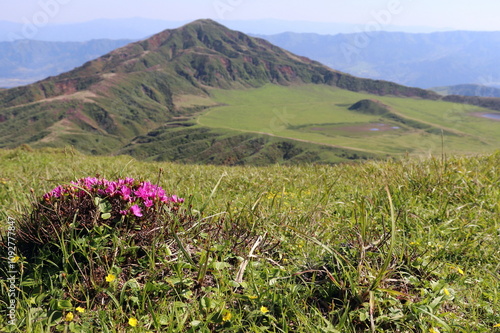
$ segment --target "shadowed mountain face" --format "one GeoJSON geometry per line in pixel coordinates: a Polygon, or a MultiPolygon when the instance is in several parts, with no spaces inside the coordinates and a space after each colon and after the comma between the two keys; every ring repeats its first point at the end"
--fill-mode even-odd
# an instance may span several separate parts
{"type": "Polygon", "coordinates": [[[37,146],[58,146],[70,144],[85,152],[100,153],[111,153],[130,142],[134,137],[148,133],[176,117],[189,115],[211,104],[209,96],[211,88],[239,89],[270,84],[286,85],[305,83],[326,84],[354,91],[364,91],[381,95],[416,96],[429,99],[438,99],[438,94],[424,90],[404,87],[390,82],[361,79],[336,71],[306,58],[295,55],[260,39],[250,37],[240,32],[230,30],[212,20],[199,20],[175,30],[166,30],[145,40],[127,45],[66,73],[26,86],[0,91],[0,147],[13,147],[25,143],[37,146]]]}

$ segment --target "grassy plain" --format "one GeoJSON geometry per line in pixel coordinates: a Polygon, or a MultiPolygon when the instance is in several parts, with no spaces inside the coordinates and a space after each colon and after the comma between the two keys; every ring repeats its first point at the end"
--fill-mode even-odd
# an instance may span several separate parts
{"type": "Polygon", "coordinates": [[[286,87],[270,85],[259,88],[247,90],[213,90],[214,99],[223,105],[211,109],[198,118],[198,123],[209,127],[230,129],[245,132],[259,133],[328,145],[347,147],[377,153],[384,153],[394,155],[409,154],[435,154],[441,152],[444,144],[444,150],[453,153],[468,153],[491,152],[500,147],[500,123],[474,116],[474,112],[486,112],[487,110],[478,107],[447,102],[373,95],[353,92],[332,87],[319,85],[303,85],[286,87]],[[391,113],[391,117],[382,117],[378,115],[363,114],[349,109],[350,106],[363,99],[375,99],[386,105],[391,113]],[[391,125],[400,129],[383,131],[358,130],[344,131],[344,127],[373,125],[381,123],[391,125]]]}
{"type": "Polygon", "coordinates": [[[5,226],[10,216],[17,224],[29,209],[32,200],[58,185],[80,178],[98,174],[109,179],[132,177],[158,183],[170,193],[187,198],[181,212],[194,219],[191,228],[179,229],[164,225],[171,233],[147,246],[138,247],[112,230],[105,231],[101,238],[110,243],[99,243],[97,239],[89,240],[89,246],[110,246],[115,259],[102,265],[106,272],[116,272],[116,281],[93,281],[101,298],[83,288],[85,268],[73,263],[75,252],[82,251],[82,240],[75,238],[54,241],[38,258],[21,255],[17,263],[16,326],[8,325],[7,308],[10,303],[7,258],[2,254],[0,293],[0,330],[9,332],[388,332],[500,332],[500,153],[484,156],[394,160],[358,164],[249,167],[226,167],[140,162],[125,156],[95,157],[82,155],[72,149],[33,151],[26,149],[0,150],[0,218],[5,226]],[[125,258],[137,257],[137,263],[127,266],[125,258]],[[52,261],[43,261],[49,255],[52,261]]]}

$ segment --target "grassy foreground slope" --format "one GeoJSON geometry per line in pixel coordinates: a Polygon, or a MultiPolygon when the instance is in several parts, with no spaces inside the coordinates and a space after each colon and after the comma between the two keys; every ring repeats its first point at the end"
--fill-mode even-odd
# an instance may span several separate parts
{"type": "MultiPolygon", "coordinates": [[[[229,167],[140,162],[125,156],[111,157],[90,157],[71,150],[17,150],[0,150],[0,217],[3,226],[8,217],[18,220],[29,204],[30,188],[37,197],[61,184],[83,177],[99,174],[107,178],[132,177],[157,182],[168,191],[186,198],[186,210],[197,219],[196,229],[204,225],[222,225],[218,235],[227,235],[227,241],[220,241],[207,229],[193,235],[189,229],[178,233],[177,237],[194,248],[201,243],[202,254],[192,253],[192,263],[179,251],[167,257],[151,255],[163,251],[160,247],[145,249],[149,259],[134,267],[130,276],[120,275],[118,289],[104,286],[102,292],[110,298],[104,308],[97,299],[89,296],[76,299],[67,296],[79,288],[78,275],[52,266],[53,274],[42,279],[33,272],[33,263],[22,258],[17,264],[22,274],[17,308],[18,328],[7,328],[8,286],[6,280],[7,263],[4,257],[1,267],[0,325],[1,331],[27,332],[57,331],[92,332],[438,332],[496,332],[500,323],[500,153],[474,157],[414,159],[329,166],[318,165],[250,167],[229,167]],[[230,241],[242,229],[252,232],[247,249],[234,254],[241,246],[230,241]],[[244,259],[250,260],[241,281],[237,282],[236,276],[244,259]],[[267,246],[256,246],[259,235],[268,240],[267,246]],[[163,276],[153,274],[168,268],[170,273],[163,276]]],[[[121,251],[134,246],[123,241],[121,251]]],[[[64,242],[69,247],[73,239],[64,242]]],[[[113,267],[124,263],[114,262],[113,267]]]]}

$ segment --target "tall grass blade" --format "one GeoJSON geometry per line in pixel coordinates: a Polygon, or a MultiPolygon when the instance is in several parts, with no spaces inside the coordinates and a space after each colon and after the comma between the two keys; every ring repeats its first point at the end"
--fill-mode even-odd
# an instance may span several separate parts
{"type": "Polygon", "coordinates": [[[393,203],[391,194],[388,186],[385,187],[387,194],[388,198],[390,207],[391,221],[391,235],[388,252],[386,254],[384,261],[382,265],[378,271],[377,275],[368,289],[364,293],[362,298],[365,299],[369,292],[375,290],[379,285],[382,280],[387,276],[388,272],[388,268],[393,258],[394,251],[396,242],[396,235],[397,231],[396,226],[396,222],[393,203]]]}

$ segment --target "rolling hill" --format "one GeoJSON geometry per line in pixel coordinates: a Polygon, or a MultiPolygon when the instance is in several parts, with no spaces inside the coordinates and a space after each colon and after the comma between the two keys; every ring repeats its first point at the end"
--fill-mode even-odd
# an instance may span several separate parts
{"type": "MultiPolygon", "coordinates": [[[[495,128],[480,131],[481,123],[466,130],[457,129],[443,121],[441,109],[455,110],[462,116],[472,112],[486,111],[476,107],[442,102],[439,94],[430,91],[402,86],[391,82],[358,78],[332,69],[310,59],[295,55],[264,40],[231,30],[211,20],[199,20],[177,29],[166,30],[147,39],[122,47],[70,71],[26,86],[0,91],[0,147],[8,148],[26,144],[36,147],[71,145],[84,152],[96,154],[126,153],[140,158],[224,164],[264,164],[276,162],[293,163],[317,161],[322,162],[337,162],[361,158],[374,158],[421,149],[410,144],[424,135],[433,139],[444,133],[450,136],[453,150],[459,151],[460,143],[465,141],[465,151],[474,151],[479,145],[482,152],[492,149],[497,141],[495,128]],[[405,130],[375,139],[361,135],[358,126],[371,126],[379,121],[380,115],[367,115],[348,108],[360,100],[371,100],[389,110],[383,117],[383,122],[405,130]],[[290,116],[298,121],[283,121],[274,108],[290,108],[290,116]],[[425,114],[426,110],[438,110],[435,117],[425,114]],[[398,146],[398,137],[406,144],[398,146]],[[372,147],[380,139],[380,147],[372,147]]],[[[464,102],[482,104],[482,100],[464,102]]],[[[490,106],[495,107],[498,101],[492,100],[490,106]]],[[[482,120],[478,117],[469,117],[477,122],[482,120]]]]}

